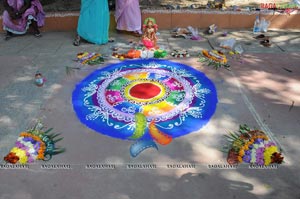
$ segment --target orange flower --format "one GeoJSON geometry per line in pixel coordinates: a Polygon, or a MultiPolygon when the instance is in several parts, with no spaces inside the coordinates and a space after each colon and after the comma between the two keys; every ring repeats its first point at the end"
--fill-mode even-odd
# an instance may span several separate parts
{"type": "Polygon", "coordinates": [[[20,136],[25,137],[31,137],[31,134],[27,132],[22,132],[20,135],[20,136]]]}
{"type": "Polygon", "coordinates": [[[240,157],[244,156],[244,150],[240,150],[239,153],[239,155],[240,157]]]}
{"type": "Polygon", "coordinates": [[[206,50],[202,50],[202,54],[207,57],[209,57],[208,51],[206,50]]]}
{"type": "Polygon", "coordinates": [[[238,156],[238,161],[241,162],[243,161],[241,156],[238,156]]]}
{"type": "Polygon", "coordinates": [[[39,160],[43,160],[44,158],[44,154],[38,154],[37,159],[39,160]]]}
{"type": "Polygon", "coordinates": [[[212,56],[211,55],[211,59],[217,62],[220,62],[220,60],[212,56]]]}
{"type": "Polygon", "coordinates": [[[210,54],[211,53],[206,50],[202,50],[202,54],[206,57],[216,62],[223,63],[223,64],[227,63],[227,60],[225,55],[220,53],[216,51],[213,51],[213,53],[218,55],[223,58],[221,58],[221,59],[214,56],[210,54]]]}
{"type": "Polygon", "coordinates": [[[255,142],[249,141],[247,144],[248,149],[247,150],[250,148],[248,147],[254,143],[255,142]]]}

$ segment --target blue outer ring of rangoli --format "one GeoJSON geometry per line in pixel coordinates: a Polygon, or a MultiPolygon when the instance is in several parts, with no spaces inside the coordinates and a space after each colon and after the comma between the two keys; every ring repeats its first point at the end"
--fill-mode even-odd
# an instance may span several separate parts
{"type": "MultiPolygon", "coordinates": [[[[130,70],[145,69],[146,71],[151,69],[168,71],[178,77],[183,78],[185,82],[189,82],[192,90],[192,94],[193,98],[189,105],[185,110],[181,111],[175,116],[164,121],[158,119],[157,126],[158,129],[174,138],[182,136],[201,129],[210,119],[216,110],[216,106],[218,101],[215,87],[212,81],[204,75],[205,74],[189,66],[180,63],[164,60],[152,59],[127,60],[119,63],[109,65],[103,68],[96,70],[76,85],[72,97],[73,108],[82,123],[99,133],[107,135],[115,138],[128,139],[135,131],[133,123],[134,113],[129,120],[113,118],[115,113],[108,113],[100,108],[98,102],[105,99],[105,95],[101,100],[101,93],[97,93],[98,88],[106,81],[114,75],[116,76],[122,72],[130,70]],[[91,97],[87,97],[89,93],[94,93],[91,97]],[[88,104],[89,105],[84,105],[84,98],[88,104]],[[92,106],[93,111],[87,107],[92,106]],[[98,99],[94,96],[98,94],[98,99]]],[[[145,135],[140,139],[152,139],[147,128],[145,135]]],[[[152,118],[148,120],[148,123],[154,119],[152,118]]]]}

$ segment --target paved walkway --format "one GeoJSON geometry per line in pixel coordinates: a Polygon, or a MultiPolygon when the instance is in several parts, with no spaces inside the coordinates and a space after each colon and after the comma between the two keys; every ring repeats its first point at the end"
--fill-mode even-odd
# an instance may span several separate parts
{"type": "Polygon", "coordinates": [[[110,57],[112,46],[118,46],[124,51],[130,48],[129,42],[139,40],[129,35],[110,34],[115,38],[115,42],[100,46],[88,44],[83,44],[79,47],[72,46],[74,32],[46,32],[40,40],[30,35],[13,38],[8,41],[0,41],[0,157],[6,155],[14,143],[19,133],[34,123],[35,119],[40,118],[50,127],[54,127],[56,131],[63,132],[64,139],[60,144],[67,148],[67,152],[53,158],[52,163],[71,164],[73,170],[40,170],[40,162],[34,165],[28,170],[0,170],[0,199],[17,198],[23,199],[38,198],[42,196],[46,199],[58,198],[87,199],[93,198],[110,199],[172,198],[176,199],[215,198],[234,198],[295,199],[300,197],[299,165],[300,91],[300,70],[299,66],[300,54],[300,31],[271,31],[267,34],[272,36],[272,47],[268,48],[262,47],[249,31],[231,31],[227,38],[233,37],[240,43],[245,51],[242,60],[231,60],[231,71],[223,69],[215,70],[197,62],[196,55],[203,49],[215,49],[222,38],[219,33],[212,36],[207,36],[201,41],[193,41],[170,37],[169,31],[161,30],[159,44],[169,50],[187,48],[192,56],[188,59],[169,59],[190,65],[205,73],[216,84],[219,101],[216,113],[207,125],[197,133],[193,133],[176,140],[171,144],[157,152],[150,150],[143,152],[137,159],[131,159],[128,150],[131,143],[111,138],[95,133],[81,124],[73,112],[71,101],[71,95],[75,85],[89,73],[110,63],[119,61],[110,57]],[[277,169],[271,170],[259,170],[243,167],[236,170],[216,170],[207,168],[208,164],[223,164],[226,156],[219,151],[223,143],[222,136],[225,132],[237,129],[239,124],[244,124],[259,128],[273,135],[284,151],[286,162],[277,169]],[[74,70],[67,75],[66,66],[74,67],[78,65],[73,61],[79,51],[96,51],[108,56],[105,64],[97,67],[86,66],[79,70],[74,70]],[[118,167],[114,170],[86,170],[84,165],[96,162],[116,163],[118,167]],[[125,168],[128,163],[146,163],[154,163],[161,167],[154,170],[131,170],[125,168]],[[194,163],[198,165],[196,169],[165,169],[166,163],[194,163]],[[46,84],[40,88],[33,85],[33,76],[38,69],[47,79],[46,84]]]}

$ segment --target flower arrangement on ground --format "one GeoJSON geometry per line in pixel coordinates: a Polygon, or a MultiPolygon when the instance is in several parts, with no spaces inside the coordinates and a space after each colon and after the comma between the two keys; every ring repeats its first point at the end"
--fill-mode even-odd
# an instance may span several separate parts
{"type": "Polygon", "coordinates": [[[58,138],[60,135],[60,133],[54,134],[50,134],[53,128],[43,131],[43,127],[41,123],[37,123],[34,127],[26,132],[22,132],[19,136],[14,146],[11,150],[8,155],[4,157],[4,160],[9,163],[14,164],[18,163],[23,164],[31,163],[37,160],[42,160],[47,161],[51,159],[53,155],[61,153],[66,150],[63,148],[56,147],[57,142],[64,138],[58,138]]]}
{"type": "Polygon", "coordinates": [[[229,69],[230,65],[229,65],[226,57],[222,52],[215,50],[210,51],[204,50],[203,49],[199,56],[199,62],[206,63],[209,65],[207,66],[211,66],[211,65],[215,67],[215,69],[217,69],[221,67],[223,67],[227,69],[229,69]]]}
{"type": "Polygon", "coordinates": [[[82,52],[77,54],[77,62],[82,63],[80,64],[96,65],[104,63],[104,59],[102,55],[98,53],[92,52],[93,53],[86,52],[82,52]]]}
{"type": "Polygon", "coordinates": [[[263,131],[259,130],[252,130],[246,125],[240,125],[239,131],[235,132],[231,132],[227,135],[224,136],[227,138],[228,144],[224,148],[226,153],[228,153],[227,162],[230,164],[237,164],[242,162],[252,164],[263,166],[267,166],[271,164],[281,164],[283,161],[283,157],[275,142],[271,141],[267,135],[263,131]]]}

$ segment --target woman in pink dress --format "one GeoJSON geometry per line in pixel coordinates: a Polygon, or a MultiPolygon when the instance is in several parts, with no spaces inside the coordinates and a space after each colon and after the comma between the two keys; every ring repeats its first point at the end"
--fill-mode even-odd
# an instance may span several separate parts
{"type": "Polygon", "coordinates": [[[116,8],[115,17],[117,24],[117,30],[123,31],[127,31],[132,32],[136,35],[140,35],[142,34],[141,29],[141,11],[139,5],[139,0],[116,0],[116,8]]]}
{"type": "Polygon", "coordinates": [[[31,26],[32,26],[34,33],[35,37],[40,37],[41,35],[39,30],[39,26],[40,27],[44,25],[45,15],[41,4],[39,0],[4,0],[3,2],[5,10],[4,9],[3,18],[3,28],[7,33],[5,38],[6,40],[12,36],[14,34],[20,35],[26,33],[30,25],[31,26]]]}

